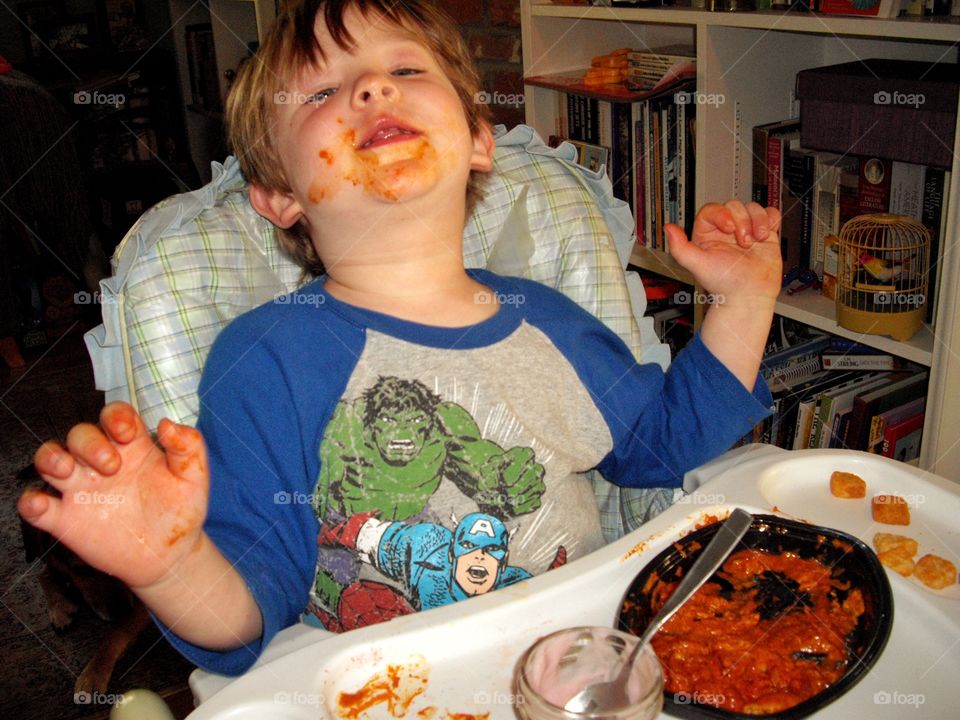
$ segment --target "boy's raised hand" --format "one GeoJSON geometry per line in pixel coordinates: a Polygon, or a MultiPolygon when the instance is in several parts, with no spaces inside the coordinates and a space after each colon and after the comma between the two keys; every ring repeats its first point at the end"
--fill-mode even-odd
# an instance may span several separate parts
{"type": "Polygon", "coordinates": [[[688,240],[681,227],[671,224],[665,226],[670,252],[681,266],[689,270],[699,285],[721,304],[735,304],[739,301],[762,298],[775,299],[780,291],[782,276],[782,266],[779,236],[780,213],[777,209],[763,207],[753,202],[745,204],[735,199],[722,204],[709,202],[697,213],[692,232],[692,240],[688,240]]]}
{"type": "Polygon", "coordinates": [[[209,479],[203,440],[198,430],[163,420],[157,430],[161,448],[154,443],[138,414],[126,403],[113,403],[102,409],[100,427],[89,424],[75,425],[68,434],[66,450],[53,441],[42,444],[34,456],[35,466],[43,478],[63,495],[60,499],[36,490],[25,491],[17,505],[22,518],[59,539],[90,565],[117,577],[135,589],[148,587],[175,574],[179,563],[199,544],[207,506],[209,479]]]}

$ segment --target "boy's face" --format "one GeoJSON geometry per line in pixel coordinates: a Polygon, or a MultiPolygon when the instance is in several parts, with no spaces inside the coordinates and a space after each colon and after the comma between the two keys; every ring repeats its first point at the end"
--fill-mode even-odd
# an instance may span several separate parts
{"type": "Polygon", "coordinates": [[[341,50],[330,36],[320,15],[315,32],[327,59],[316,68],[308,68],[288,91],[275,97],[275,143],[292,192],[288,195],[273,194],[275,223],[287,228],[305,214],[311,225],[335,218],[352,217],[375,205],[422,201],[432,210],[446,207],[447,198],[463,201],[470,170],[490,170],[491,143],[488,129],[472,137],[459,97],[431,51],[405,31],[372,15],[369,20],[354,9],[347,13],[346,25],[356,44],[348,51],[341,50]]]}

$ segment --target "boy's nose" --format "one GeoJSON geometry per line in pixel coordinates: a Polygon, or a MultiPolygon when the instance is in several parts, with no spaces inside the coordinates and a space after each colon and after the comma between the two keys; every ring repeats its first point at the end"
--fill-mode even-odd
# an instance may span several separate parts
{"type": "Polygon", "coordinates": [[[361,107],[373,101],[382,100],[394,101],[398,94],[397,88],[390,76],[377,73],[368,73],[359,79],[355,87],[353,98],[354,104],[361,107]]]}

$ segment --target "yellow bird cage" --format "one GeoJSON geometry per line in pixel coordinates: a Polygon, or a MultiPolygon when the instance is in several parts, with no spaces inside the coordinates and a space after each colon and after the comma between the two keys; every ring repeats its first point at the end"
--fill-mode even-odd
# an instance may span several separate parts
{"type": "Polygon", "coordinates": [[[840,232],[836,302],[837,320],[841,326],[857,332],[890,336],[901,341],[909,339],[922,326],[927,304],[930,242],[930,234],[927,228],[912,217],[892,214],[868,214],[855,217],[845,223],[840,232]]]}

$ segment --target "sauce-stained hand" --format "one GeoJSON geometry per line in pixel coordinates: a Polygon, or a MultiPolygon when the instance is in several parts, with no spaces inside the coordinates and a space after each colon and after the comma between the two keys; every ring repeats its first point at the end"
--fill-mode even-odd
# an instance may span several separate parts
{"type": "Polygon", "coordinates": [[[52,441],[44,443],[35,454],[34,463],[41,476],[62,495],[58,498],[35,490],[26,490],[17,504],[23,519],[57,537],[89,564],[115,576],[137,590],[174,575],[180,561],[194,549],[200,538],[207,505],[209,479],[204,443],[198,430],[163,420],[158,428],[159,448],[132,407],[125,403],[113,403],[103,409],[99,426],[83,423],[69,430],[66,449],[52,441]]]}

